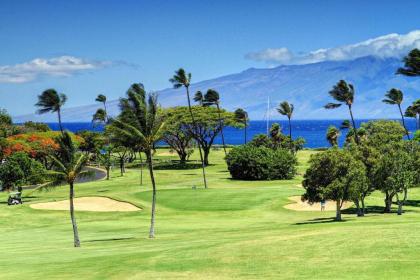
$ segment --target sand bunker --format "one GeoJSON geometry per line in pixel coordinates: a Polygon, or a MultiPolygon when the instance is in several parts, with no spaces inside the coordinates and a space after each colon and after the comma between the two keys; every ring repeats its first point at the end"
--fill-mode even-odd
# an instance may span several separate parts
{"type": "MultiPolygon", "coordinates": [[[[108,198],[104,197],[81,197],[74,199],[74,206],[76,211],[86,211],[109,212],[123,212],[140,211],[141,209],[131,204],[126,202],[122,202],[108,198]]],[[[30,207],[35,209],[52,210],[69,210],[69,200],[60,201],[43,203],[30,204],[30,207]]]]}
{"type": "MultiPolygon", "coordinates": [[[[288,204],[284,206],[284,208],[297,211],[321,211],[321,207],[320,203],[316,203],[310,204],[307,202],[302,202],[300,196],[292,196],[294,197],[289,197],[288,199],[295,202],[295,203],[288,204]]],[[[325,211],[335,211],[336,209],[336,205],[335,201],[328,200],[326,203],[325,207],[325,211]]],[[[345,202],[342,207],[342,209],[350,208],[351,207],[353,203],[349,202],[345,202]]]]}

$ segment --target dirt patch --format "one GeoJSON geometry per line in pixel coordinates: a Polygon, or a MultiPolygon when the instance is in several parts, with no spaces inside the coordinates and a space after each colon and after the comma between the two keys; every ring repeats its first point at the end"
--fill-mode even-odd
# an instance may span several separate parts
{"type": "MultiPolygon", "coordinates": [[[[284,206],[284,208],[297,211],[321,211],[321,207],[320,203],[316,203],[310,204],[307,202],[302,202],[300,196],[294,196],[287,198],[290,200],[295,202],[284,206]]],[[[336,205],[335,201],[329,200],[327,200],[326,203],[325,207],[325,211],[335,211],[336,209],[336,205]]],[[[354,204],[350,202],[346,202],[344,203],[343,204],[342,209],[346,209],[351,207],[354,204]]]]}
{"type": "MultiPolygon", "coordinates": [[[[112,199],[104,197],[82,197],[74,199],[74,206],[76,211],[84,211],[107,212],[125,212],[140,211],[141,209],[137,207],[132,204],[126,202],[122,202],[112,199]]],[[[53,210],[69,210],[69,200],[64,200],[60,201],[43,203],[30,204],[30,207],[34,209],[53,210]]]]}

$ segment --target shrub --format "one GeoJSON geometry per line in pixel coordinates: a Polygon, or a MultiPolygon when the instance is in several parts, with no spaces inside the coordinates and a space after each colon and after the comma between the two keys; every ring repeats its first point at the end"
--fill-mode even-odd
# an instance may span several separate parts
{"type": "Polygon", "coordinates": [[[253,145],[244,145],[233,148],[226,157],[226,161],[231,175],[233,179],[254,180],[292,179],[295,174],[297,161],[296,157],[287,150],[283,149],[271,149],[263,146],[257,147],[253,145]]]}

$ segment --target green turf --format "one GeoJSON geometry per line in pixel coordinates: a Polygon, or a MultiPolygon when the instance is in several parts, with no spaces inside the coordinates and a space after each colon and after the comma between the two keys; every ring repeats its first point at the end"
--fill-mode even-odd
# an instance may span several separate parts
{"type": "MultiPolygon", "coordinates": [[[[156,171],[158,187],[157,201],[156,240],[147,239],[149,229],[151,188],[145,171],[145,185],[139,186],[140,174],[138,169],[129,169],[125,177],[119,177],[118,169],[114,171],[111,180],[76,185],[76,196],[105,196],[130,202],[143,208],[141,212],[112,213],[76,212],[82,248],[72,248],[72,232],[69,213],[65,211],[34,210],[27,205],[31,203],[67,199],[68,187],[61,187],[54,190],[34,193],[27,198],[24,205],[9,207],[5,204],[0,204],[1,241],[0,246],[0,279],[234,279],[255,279],[259,278],[286,279],[418,279],[420,270],[420,216],[419,209],[420,191],[416,189],[410,190],[409,199],[413,206],[407,207],[404,215],[372,213],[362,219],[350,214],[344,214],[345,222],[331,222],[334,212],[297,212],[284,209],[283,205],[289,203],[286,197],[302,194],[299,184],[311,151],[299,152],[299,175],[295,180],[254,182],[230,180],[221,151],[212,151],[210,159],[212,165],[206,169],[210,188],[204,191],[199,169],[184,169],[172,170],[164,167],[156,171]]],[[[375,193],[367,202],[369,206],[382,206],[382,195],[375,193]]],[[[6,194],[0,194],[0,201],[6,201],[6,194]]],[[[167,151],[159,150],[164,156],[167,160],[167,151]]]]}

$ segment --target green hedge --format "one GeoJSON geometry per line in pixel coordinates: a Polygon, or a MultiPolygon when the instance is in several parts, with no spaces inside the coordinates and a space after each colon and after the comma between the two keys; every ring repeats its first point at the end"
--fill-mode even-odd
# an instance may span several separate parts
{"type": "Polygon", "coordinates": [[[285,179],[291,179],[296,173],[296,168],[297,160],[295,156],[287,150],[283,149],[273,149],[261,146],[260,148],[252,145],[244,145],[233,148],[226,157],[226,161],[232,178],[246,180],[262,180],[285,179]]]}

